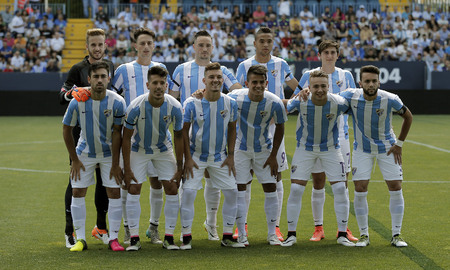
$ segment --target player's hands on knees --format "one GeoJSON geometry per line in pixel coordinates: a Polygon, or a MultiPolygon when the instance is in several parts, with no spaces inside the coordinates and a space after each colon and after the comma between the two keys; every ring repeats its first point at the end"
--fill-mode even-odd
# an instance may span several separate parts
{"type": "Polygon", "coordinates": [[[387,154],[388,156],[392,153],[394,156],[394,160],[396,164],[402,165],[402,147],[396,145],[392,145],[387,154]]]}
{"type": "Polygon", "coordinates": [[[263,166],[264,169],[266,166],[270,166],[271,175],[275,177],[278,175],[278,164],[276,156],[274,156],[270,155],[263,166]]]}
{"type": "Polygon", "coordinates": [[[79,87],[74,86],[70,91],[73,98],[74,98],[79,102],[86,102],[89,98],[91,94],[89,90],[87,88],[79,87]]]}
{"type": "Polygon", "coordinates": [[[70,170],[71,179],[72,179],[75,181],[82,179],[81,178],[80,174],[81,168],[84,172],[85,170],[85,168],[82,162],[78,159],[76,160],[72,160],[71,171],[70,170]]]}
{"type": "Polygon", "coordinates": [[[192,95],[192,97],[199,99],[202,99],[203,97],[203,96],[205,89],[198,89],[200,90],[196,90],[192,95]]]}
{"type": "Polygon", "coordinates": [[[297,95],[299,99],[299,101],[305,101],[307,100],[310,93],[309,87],[305,87],[307,88],[302,89],[297,95]]]}
{"type": "Polygon", "coordinates": [[[137,179],[135,178],[134,173],[130,170],[125,170],[123,177],[124,186],[126,190],[128,190],[131,184],[131,181],[135,181],[133,182],[138,183],[137,179]]]}
{"type": "Polygon", "coordinates": [[[192,178],[194,177],[193,170],[194,166],[197,170],[198,169],[200,168],[198,166],[192,158],[185,160],[184,171],[184,176],[186,179],[186,180],[190,178],[191,176],[192,178]]]}
{"type": "Polygon", "coordinates": [[[170,183],[175,183],[177,185],[177,189],[178,189],[180,185],[181,179],[183,176],[183,170],[177,170],[174,175],[170,181],[170,183]]]}
{"type": "Polygon", "coordinates": [[[114,177],[115,180],[118,185],[122,185],[123,180],[123,176],[124,176],[121,168],[119,167],[121,166],[112,166],[110,171],[110,175],[109,176],[111,180],[114,177]]]}
{"type": "Polygon", "coordinates": [[[236,176],[236,172],[234,164],[234,155],[228,155],[226,159],[224,161],[221,166],[221,168],[225,166],[229,166],[228,167],[230,177],[233,173],[234,178],[236,176]]]}

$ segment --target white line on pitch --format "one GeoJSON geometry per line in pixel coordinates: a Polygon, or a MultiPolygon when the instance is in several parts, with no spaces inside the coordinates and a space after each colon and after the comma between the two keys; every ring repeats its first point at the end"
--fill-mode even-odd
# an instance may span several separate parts
{"type": "Polygon", "coordinates": [[[410,140],[406,140],[406,142],[409,142],[414,144],[423,146],[433,149],[444,152],[449,153],[450,153],[450,150],[445,149],[430,145],[414,141],[410,140]]]}
{"type": "Polygon", "coordinates": [[[64,141],[60,140],[55,140],[53,141],[38,141],[22,142],[14,142],[4,143],[0,143],[0,146],[12,145],[16,145],[31,144],[37,144],[54,143],[60,143],[64,141]]]}
{"type": "Polygon", "coordinates": [[[18,171],[23,172],[30,172],[47,173],[54,173],[63,174],[67,174],[70,172],[68,171],[59,171],[41,170],[24,169],[18,168],[14,168],[0,167],[0,170],[18,171]]]}

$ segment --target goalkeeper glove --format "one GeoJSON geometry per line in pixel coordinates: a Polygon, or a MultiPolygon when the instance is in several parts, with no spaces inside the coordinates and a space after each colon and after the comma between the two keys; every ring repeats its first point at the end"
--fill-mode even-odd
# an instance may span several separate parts
{"type": "Polygon", "coordinates": [[[77,87],[74,85],[70,91],[73,98],[74,98],[79,102],[86,102],[89,98],[91,94],[89,90],[85,88],[81,87],[77,87]]]}

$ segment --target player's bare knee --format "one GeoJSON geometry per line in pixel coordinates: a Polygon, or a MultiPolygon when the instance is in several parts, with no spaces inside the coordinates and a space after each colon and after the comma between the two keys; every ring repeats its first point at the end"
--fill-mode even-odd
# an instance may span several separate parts
{"type": "Polygon", "coordinates": [[[264,192],[276,192],[276,184],[274,183],[268,183],[266,184],[262,184],[262,185],[264,192]]]}
{"type": "Polygon", "coordinates": [[[162,184],[161,183],[158,179],[158,177],[150,177],[150,184],[151,188],[156,189],[160,189],[162,188],[162,184]]]}
{"type": "Polygon", "coordinates": [[[128,190],[128,193],[132,195],[139,195],[141,191],[141,186],[143,185],[139,184],[131,184],[128,190]]]}
{"type": "Polygon", "coordinates": [[[386,183],[388,187],[389,191],[397,191],[402,189],[402,180],[395,180],[391,181],[386,181],[386,183]]]}
{"type": "Polygon", "coordinates": [[[312,175],[313,185],[314,189],[319,190],[324,188],[326,180],[326,177],[324,172],[320,172],[322,173],[312,173],[312,175]]]}
{"type": "Polygon", "coordinates": [[[247,184],[238,184],[237,187],[238,191],[246,191],[246,188],[247,184]]]}
{"type": "Polygon", "coordinates": [[[173,182],[165,181],[164,182],[164,190],[166,195],[176,195],[178,192],[177,184],[173,182]]]}
{"type": "Polygon", "coordinates": [[[355,191],[360,192],[367,192],[368,188],[369,180],[361,180],[359,181],[354,181],[355,191]]]}
{"type": "Polygon", "coordinates": [[[72,196],[76,198],[78,198],[85,197],[86,195],[87,188],[73,188],[72,191],[72,196]]]}
{"type": "Polygon", "coordinates": [[[305,180],[291,179],[291,183],[298,184],[304,186],[306,186],[308,181],[305,180]]]}
{"type": "Polygon", "coordinates": [[[120,188],[110,188],[106,187],[106,189],[107,195],[109,199],[119,199],[121,195],[120,196],[121,192],[120,194],[120,188]]]}

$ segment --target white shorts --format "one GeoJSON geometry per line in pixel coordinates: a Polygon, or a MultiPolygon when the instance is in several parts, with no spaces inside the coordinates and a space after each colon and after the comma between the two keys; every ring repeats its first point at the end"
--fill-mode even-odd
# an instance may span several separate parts
{"type": "MultiPolygon", "coordinates": [[[[351,163],[350,148],[350,144],[349,139],[345,139],[345,137],[339,137],[340,149],[342,155],[344,160],[346,173],[352,172],[351,171],[351,163]]],[[[322,164],[320,160],[317,160],[314,167],[313,168],[312,173],[320,173],[324,171],[322,164]]]]}
{"type": "Polygon", "coordinates": [[[98,163],[101,173],[101,177],[103,186],[110,188],[120,188],[120,185],[117,184],[114,177],[110,180],[110,172],[112,165],[112,157],[92,158],[84,156],[78,156],[79,160],[83,163],[85,170],[80,169],[80,180],[75,181],[71,178],[71,183],[73,188],[87,188],[87,187],[95,184],[95,179],[94,174],[98,163]]]}
{"type": "Polygon", "coordinates": [[[377,160],[380,170],[383,176],[385,181],[399,180],[403,180],[403,176],[402,169],[401,165],[395,163],[393,154],[387,155],[387,153],[377,154],[373,154],[365,153],[360,150],[353,151],[352,169],[353,181],[364,180],[369,180],[370,178],[375,159],[377,160]]]}
{"type": "Polygon", "coordinates": [[[236,189],[237,187],[235,178],[232,173],[229,176],[228,166],[220,167],[227,156],[223,155],[222,160],[215,163],[213,160],[205,162],[201,161],[195,156],[192,157],[195,163],[198,165],[199,169],[193,168],[193,172],[194,176],[187,179],[183,179],[182,189],[191,189],[198,190],[202,189],[202,177],[203,179],[205,169],[207,169],[210,176],[209,182],[213,188],[226,190],[227,189],[236,189]]]}
{"type": "Polygon", "coordinates": [[[131,168],[139,184],[143,183],[147,180],[147,176],[149,164],[153,164],[153,168],[160,181],[161,180],[170,180],[174,175],[176,171],[176,163],[174,155],[172,149],[167,151],[158,153],[150,154],[146,154],[142,152],[137,152],[131,151],[130,158],[131,168]]]}
{"type": "Polygon", "coordinates": [[[263,167],[272,150],[265,150],[256,153],[251,151],[236,150],[235,153],[236,180],[237,184],[246,184],[253,179],[249,169],[253,169],[254,173],[261,184],[276,183],[276,177],[271,176],[270,166],[263,167]]]}
{"type": "Polygon", "coordinates": [[[330,182],[341,181],[345,181],[346,177],[344,162],[341,153],[339,149],[332,149],[327,151],[321,152],[308,151],[303,148],[297,147],[292,161],[291,170],[291,179],[300,180],[309,180],[312,170],[317,160],[320,160],[325,172],[327,177],[330,182]]]}
{"type": "MultiPolygon", "coordinates": [[[[278,151],[277,153],[278,171],[279,172],[281,172],[288,169],[288,165],[285,148],[285,144],[284,135],[278,151]]],[[[275,130],[275,124],[271,124],[269,127],[269,135],[270,133],[273,139],[273,137],[275,130]]]]}
{"type": "MultiPolygon", "coordinates": [[[[157,175],[154,167],[152,162],[150,160],[148,163],[147,172],[147,176],[150,177],[158,177],[158,175],[157,175]]],[[[124,166],[122,153],[121,151],[120,160],[120,165],[122,169],[124,166]]],[[[133,152],[132,150],[131,152],[133,152]]]]}

